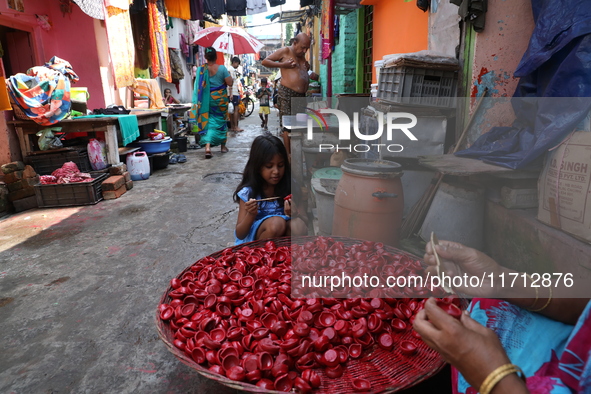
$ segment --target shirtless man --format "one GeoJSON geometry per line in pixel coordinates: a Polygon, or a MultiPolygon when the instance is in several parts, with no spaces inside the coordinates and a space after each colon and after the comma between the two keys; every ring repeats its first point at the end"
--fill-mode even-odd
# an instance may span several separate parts
{"type": "MultiPolygon", "coordinates": [[[[300,33],[294,39],[292,44],[288,47],[282,48],[276,51],[262,61],[262,65],[268,68],[281,68],[281,84],[278,89],[280,116],[291,115],[291,98],[305,97],[307,92],[310,78],[315,76],[315,74],[309,75],[310,65],[306,60],[305,55],[309,48],[311,43],[310,37],[304,33],[300,33]]],[[[288,155],[290,152],[290,146],[288,132],[285,128],[283,131],[283,139],[288,155]]]]}

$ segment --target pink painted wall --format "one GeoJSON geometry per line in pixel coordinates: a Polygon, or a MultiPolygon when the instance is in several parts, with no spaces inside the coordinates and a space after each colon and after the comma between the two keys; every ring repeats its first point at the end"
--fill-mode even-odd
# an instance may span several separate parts
{"type": "MultiPolygon", "coordinates": [[[[530,0],[489,0],[484,32],[476,34],[472,74],[471,97],[479,97],[487,86],[488,90],[487,97],[512,97],[519,79],[512,76],[527,48],[534,26],[530,0]]],[[[484,116],[475,119],[475,125],[478,131],[469,136],[469,143],[473,142],[480,134],[487,132],[492,126],[508,126],[514,121],[514,115],[508,100],[487,100],[483,105],[487,110],[484,116]]],[[[475,99],[472,103],[472,110],[474,109],[475,99]]]]}
{"type": "MultiPolygon", "coordinates": [[[[63,15],[60,9],[58,1],[36,0],[26,0],[24,13],[18,13],[8,8],[6,1],[0,1],[0,24],[27,31],[33,35],[35,56],[37,64],[41,65],[53,56],[57,56],[70,62],[74,70],[81,80],[74,86],[88,87],[90,94],[89,108],[105,107],[105,103],[99,66],[98,49],[96,44],[94,19],[83,13],[77,5],[72,4],[72,13],[63,15]],[[38,26],[35,14],[44,14],[48,15],[53,26],[48,33],[38,26]]],[[[20,152],[18,139],[11,127],[7,126],[4,111],[0,116],[0,164],[22,159],[20,152]]]]}
{"type": "Polygon", "coordinates": [[[73,86],[80,87],[87,87],[90,94],[88,105],[91,109],[104,107],[105,103],[99,67],[99,61],[94,28],[94,19],[82,12],[74,3],[72,7],[73,13],[63,16],[59,8],[59,2],[54,2],[52,7],[50,17],[55,23],[50,33],[54,34],[51,40],[45,43],[48,59],[55,55],[70,62],[73,69],[79,77],[79,81],[73,86]]]}

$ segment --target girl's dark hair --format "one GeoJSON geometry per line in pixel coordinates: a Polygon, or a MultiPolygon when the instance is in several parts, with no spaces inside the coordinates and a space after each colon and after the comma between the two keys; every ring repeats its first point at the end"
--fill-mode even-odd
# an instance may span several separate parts
{"type": "Polygon", "coordinates": [[[236,56],[234,56],[233,58],[232,56],[231,63],[236,63],[240,64],[241,63],[240,58],[239,58],[236,56]]]}
{"type": "Polygon", "coordinates": [[[217,51],[212,47],[208,47],[205,49],[205,53],[204,56],[207,61],[216,61],[217,59],[217,51]]]}
{"type": "MultiPolygon", "coordinates": [[[[242,180],[233,195],[234,201],[238,203],[240,200],[237,193],[245,187],[251,187],[252,193],[247,198],[255,198],[258,196],[263,196],[263,189],[265,182],[261,175],[261,168],[272,160],[275,155],[279,154],[282,158],[284,162],[285,168],[284,176],[276,186],[275,191],[276,196],[285,197],[291,193],[291,176],[289,160],[286,149],[281,140],[275,136],[267,135],[262,135],[255,138],[251,147],[249,159],[245,167],[242,180]]],[[[276,197],[274,196],[265,196],[268,197],[276,197]]]]}

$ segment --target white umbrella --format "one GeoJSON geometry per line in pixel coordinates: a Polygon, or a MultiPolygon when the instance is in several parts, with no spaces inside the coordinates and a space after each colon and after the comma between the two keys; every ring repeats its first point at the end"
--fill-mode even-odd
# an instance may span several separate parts
{"type": "Polygon", "coordinates": [[[263,48],[264,44],[248,33],[244,29],[225,26],[213,27],[207,28],[198,32],[193,43],[205,47],[213,47],[216,51],[225,53],[236,54],[258,53],[263,48]]]}

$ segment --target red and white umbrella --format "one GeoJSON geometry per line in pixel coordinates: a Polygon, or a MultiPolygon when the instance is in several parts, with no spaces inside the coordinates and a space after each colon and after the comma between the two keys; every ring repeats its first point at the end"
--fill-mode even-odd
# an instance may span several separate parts
{"type": "Polygon", "coordinates": [[[225,53],[236,54],[258,53],[263,48],[264,44],[245,31],[244,29],[226,26],[212,27],[202,30],[197,34],[193,44],[208,47],[213,47],[216,51],[225,53]]]}

